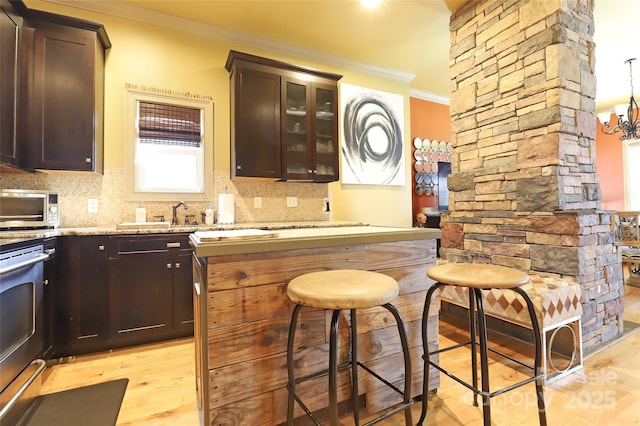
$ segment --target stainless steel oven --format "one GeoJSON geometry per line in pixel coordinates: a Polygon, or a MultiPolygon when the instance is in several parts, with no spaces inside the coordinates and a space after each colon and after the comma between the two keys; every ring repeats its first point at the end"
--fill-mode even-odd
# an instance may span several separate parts
{"type": "Polygon", "coordinates": [[[51,192],[35,190],[9,189],[2,189],[0,192],[0,229],[22,229],[45,228],[54,228],[60,225],[59,193],[51,192]]]}
{"type": "Polygon", "coordinates": [[[42,239],[18,241],[0,245],[0,424],[12,424],[8,418],[15,415],[14,407],[20,405],[22,398],[45,366],[45,361],[37,359],[44,349],[44,316],[43,293],[44,282],[43,278],[44,262],[48,257],[43,248],[42,239]]]}

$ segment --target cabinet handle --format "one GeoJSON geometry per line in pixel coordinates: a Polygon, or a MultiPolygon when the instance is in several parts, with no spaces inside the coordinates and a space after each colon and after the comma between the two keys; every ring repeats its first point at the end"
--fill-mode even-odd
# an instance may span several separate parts
{"type": "Polygon", "coordinates": [[[172,269],[172,265],[171,263],[167,263],[166,265],[167,269],[172,269]]]}
{"type": "Polygon", "coordinates": [[[181,265],[179,262],[176,262],[175,267],[176,269],[180,269],[181,265]]]}
{"type": "Polygon", "coordinates": [[[85,163],[91,163],[92,159],[90,157],[86,157],[85,159],[85,163]]]}
{"type": "Polygon", "coordinates": [[[168,242],[166,245],[167,248],[180,248],[180,242],[168,242]]]}
{"type": "Polygon", "coordinates": [[[99,245],[98,248],[99,251],[103,251],[105,250],[105,246],[103,245],[99,245]]]}

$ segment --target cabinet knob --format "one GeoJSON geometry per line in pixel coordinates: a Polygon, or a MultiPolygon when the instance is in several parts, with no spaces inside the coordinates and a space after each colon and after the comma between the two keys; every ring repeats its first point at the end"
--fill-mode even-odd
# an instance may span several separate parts
{"type": "Polygon", "coordinates": [[[85,159],[85,163],[91,163],[92,159],[90,157],[86,157],[85,159]]]}
{"type": "Polygon", "coordinates": [[[182,265],[178,262],[176,262],[175,267],[177,269],[179,269],[181,266],[182,265]]]}
{"type": "Polygon", "coordinates": [[[167,269],[172,269],[172,265],[171,263],[167,263],[166,265],[167,269]]]}
{"type": "Polygon", "coordinates": [[[99,245],[98,248],[99,251],[103,251],[105,250],[105,246],[103,245],[99,245]]]}

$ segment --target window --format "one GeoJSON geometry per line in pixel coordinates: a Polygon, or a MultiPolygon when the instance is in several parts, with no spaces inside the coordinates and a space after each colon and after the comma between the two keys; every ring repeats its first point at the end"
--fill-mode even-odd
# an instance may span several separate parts
{"type": "Polygon", "coordinates": [[[640,169],[637,164],[640,164],[640,140],[628,140],[623,142],[623,156],[625,187],[625,210],[640,210],[640,169]]]}
{"type": "Polygon", "coordinates": [[[126,171],[127,199],[132,200],[166,201],[185,200],[201,200],[210,198],[212,183],[212,102],[198,99],[138,92],[129,90],[127,94],[127,104],[126,171]]]}

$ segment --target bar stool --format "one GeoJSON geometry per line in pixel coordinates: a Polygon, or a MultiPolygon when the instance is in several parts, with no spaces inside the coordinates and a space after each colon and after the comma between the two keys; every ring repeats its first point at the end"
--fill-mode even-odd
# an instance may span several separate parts
{"type": "Polygon", "coordinates": [[[424,354],[424,373],[422,410],[418,425],[422,425],[426,417],[428,401],[427,397],[430,365],[474,392],[474,405],[478,405],[476,396],[481,395],[483,402],[483,418],[485,426],[491,425],[490,398],[535,381],[539,420],[540,425],[547,426],[543,390],[544,372],[542,368],[542,349],[540,329],[531,298],[519,287],[529,282],[529,277],[526,273],[502,266],[487,264],[473,264],[452,263],[430,267],[426,274],[437,282],[427,292],[424,308],[422,327],[424,354]],[[531,319],[535,350],[533,367],[512,357],[488,347],[487,340],[487,333],[482,291],[491,289],[511,290],[520,295],[525,301],[531,319]],[[447,285],[467,287],[469,291],[469,321],[470,337],[469,341],[430,352],[428,346],[428,332],[427,321],[432,297],[436,290],[447,285]],[[511,360],[533,371],[533,376],[491,393],[488,366],[488,355],[489,351],[511,360]],[[441,353],[469,345],[471,350],[472,385],[466,382],[441,367],[438,362],[431,360],[430,356],[441,353]],[[479,345],[481,377],[481,389],[478,388],[476,345],[479,345]]]}
{"type": "Polygon", "coordinates": [[[287,424],[292,426],[294,417],[294,399],[317,426],[321,424],[296,393],[295,386],[301,382],[329,374],[329,420],[331,426],[338,426],[337,369],[349,368],[351,372],[353,414],[355,425],[359,426],[359,411],[358,366],[403,396],[403,403],[374,420],[369,421],[366,425],[374,424],[404,410],[406,426],[412,425],[411,408],[413,401],[411,397],[411,380],[412,372],[408,341],[403,321],[398,311],[390,302],[397,297],[399,290],[397,282],[392,278],[380,273],[358,270],[331,270],[310,273],[297,277],[290,281],[287,287],[287,297],[296,304],[293,310],[288,337],[287,354],[288,384],[288,401],[287,424]],[[394,316],[399,333],[404,357],[405,385],[402,391],[358,361],[357,326],[356,309],[382,306],[394,316]],[[330,327],[329,362],[328,369],[306,377],[296,378],[294,368],[294,341],[299,311],[303,306],[333,311],[330,327]],[[338,321],[342,310],[350,310],[350,344],[349,359],[341,365],[337,365],[338,321]]]}

